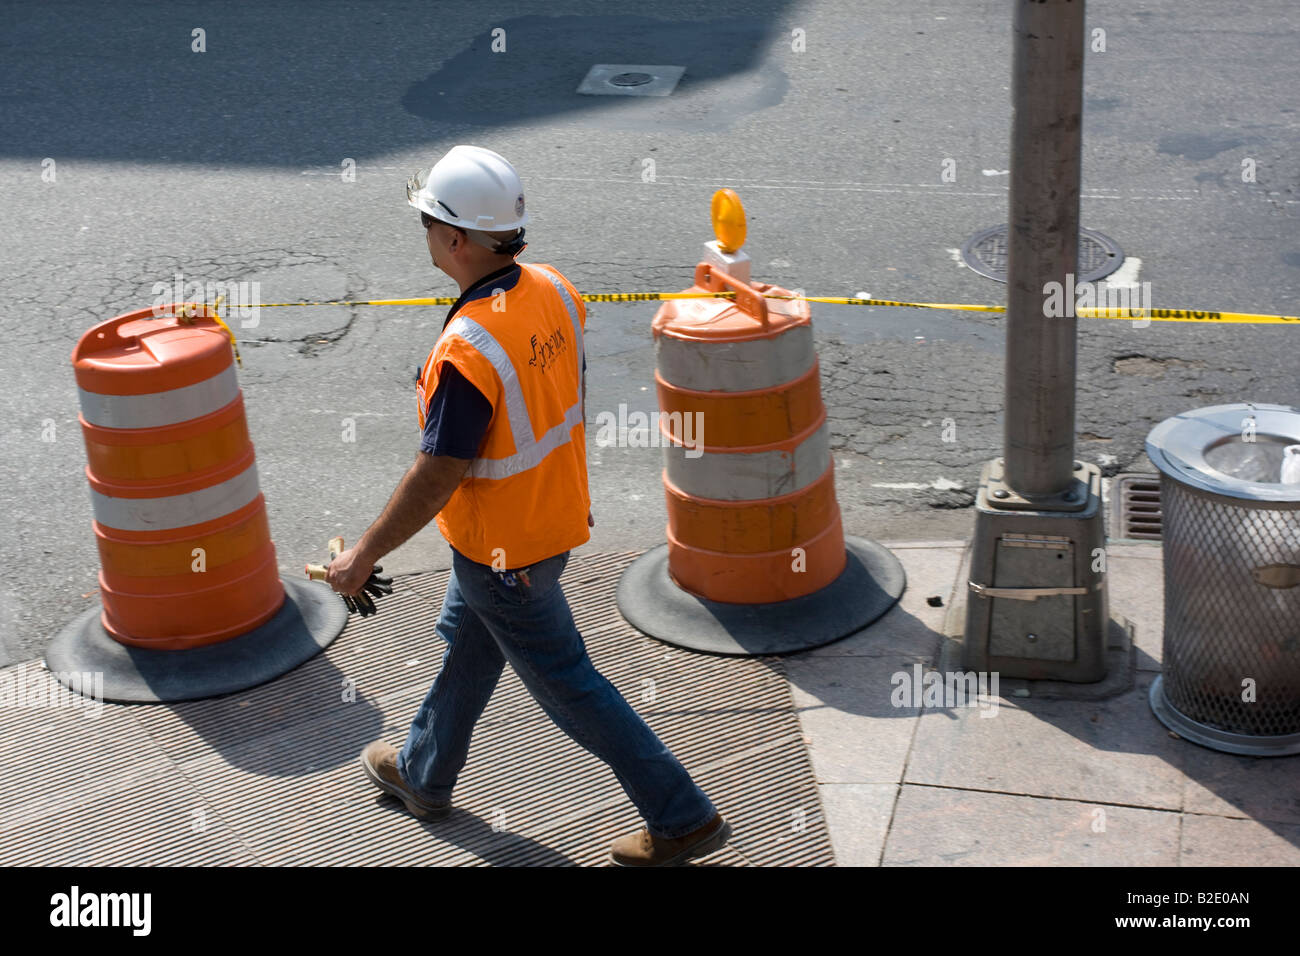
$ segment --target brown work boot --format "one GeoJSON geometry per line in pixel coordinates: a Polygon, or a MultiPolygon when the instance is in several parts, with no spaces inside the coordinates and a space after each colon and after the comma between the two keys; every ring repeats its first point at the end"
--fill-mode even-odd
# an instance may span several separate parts
{"type": "Polygon", "coordinates": [[[626,835],[615,840],[611,847],[610,862],[618,866],[673,866],[681,864],[692,858],[707,854],[723,846],[731,835],[730,827],[719,813],[711,821],[695,831],[674,839],[665,839],[653,836],[645,827],[634,834],[626,835]]]}
{"type": "Polygon", "coordinates": [[[396,761],[399,751],[391,745],[383,741],[375,741],[368,745],[360,754],[360,762],[367,775],[381,790],[400,799],[408,811],[419,819],[439,820],[447,817],[451,811],[451,802],[431,803],[416,794],[401,776],[396,761]]]}

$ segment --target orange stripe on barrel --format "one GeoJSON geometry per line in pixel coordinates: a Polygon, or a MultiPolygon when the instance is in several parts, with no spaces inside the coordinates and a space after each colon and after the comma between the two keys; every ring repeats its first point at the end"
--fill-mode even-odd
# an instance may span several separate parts
{"type": "MultiPolygon", "coordinates": [[[[782,443],[812,427],[823,415],[818,366],[815,362],[808,371],[793,381],[773,388],[742,392],[709,392],[684,389],[663,380],[657,372],[655,378],[661,414],[660,423],[670,437],[683,443],[683,428],[695,431],[697,422],[702,423],[703,441],[707,447],[745,447],[782,443]],[[692,416],[688,424],[685,416],[692,416]]],[[[691,440],[698,443],[701,436],[695,435],[691,440]]]]}
{"type": "Polygon", "coordinates": [[[225,408],[208,416],[165,428],[147,429],[104,428],[81,421],[90,469],[97,477],[127,480],[144,480],[176,476],[215,468],[240,456],[248,449],[250,442],[242,397],[225,408]]]}
{"type": "Polygon", "coordinates": [[[701,597],[718,602],[747,604],[783,601],[811,594],[831,583],[843,572],[847,562],[841,523],[837,508],[833,521],[819,535],[798,545],[799,553],[792,548],[754,554],[713,552],[688,546],[676,540],[670,530],[667,537],[670,577],[684,590],[701,597]]]}
{"type": "Polygon", "coordinates": [[[271,538],[263,499],[259,496],[254,502],[225,518],[188,528],[157,532],[129,532],[106,528],[95,521],[94,526],[103,572],[113,580],[146,577],[171,577],[193,573],[197,565],[212,571],[238,561],[264,548],[271,538]]]}
{"type": "Polygon", "coordinates": [[[209,576],[192,573],[183,594],[157,594],[147,590],[136,591],[112,587],[102,571],[99,577],[104,610],[101,620],[106,630],[119,642],[127,645],[164,650],[182,650],[226,640],[249,632],[267,621],[276,614],[284,600],[284,589],[278,575],[274,550],[268,541],[266,549],[256,555],[257,560],[238,574],[216,572],[209,576]]]}
{"type": "Polygon", "coordinates": [[[788,495],[754,501],[727,501],[699,498],[677,488],[664,476],[669,533],[681,546],[725,553],[752,554],[784,549],[788,551],[822,532],[838,518],[839,513],[835,497],[832,465],[822,477],[805,488],[788,495]]]}

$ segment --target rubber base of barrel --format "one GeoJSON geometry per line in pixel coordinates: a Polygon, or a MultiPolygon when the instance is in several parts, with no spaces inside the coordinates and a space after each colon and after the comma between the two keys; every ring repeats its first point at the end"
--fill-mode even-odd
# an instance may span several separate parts
{"type": "Polygon", "coordinates": [[[176,651],[154,650],[127,646],[113,639],[103,628],[98,603],[67,625],[50,643],[44,656],[48,667],[65,685],[83,674],[103,674],[103,699],[110,702],[153,703],[206,699],[247,689],[279,677],[318,654],[342,632],[349,616],[340,598],[325,585],[283,578],[287,600],[268,622],[244,635],[197,648],[176,651]]]}
{"type": "Polygon", "coordinates": [[[677,647],[724,655],[773,655],[793,653],[825,645],[859,631],[884,615],[898,600],[906,585],[906,575],[900,561],[884,547],[868,539],[846,536],[847,566],[838,578],[816,593],[785,601],[748,605],[714,602],[691,594],[678,587],[669,576],[666,544],[647,552],[631,564],[620,579],[617,590],[617,606],[628,622],[645,634],[677,647]]]}

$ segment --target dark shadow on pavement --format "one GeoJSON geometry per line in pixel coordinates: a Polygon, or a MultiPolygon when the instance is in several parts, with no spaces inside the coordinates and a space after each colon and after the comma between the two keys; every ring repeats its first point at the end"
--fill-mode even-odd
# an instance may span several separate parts
{"type": "Polygon", "coordinates": [[[788,49],[792,38],[783,25],[788,0],[717,4],[708,20],[670,20],[641,15],[642,4],[590,4],[593,15],[501,17],[493,8],[470,2],[329,4],[271,0],[257,4],[208,5],[140,4],[105,10],[93,4],[6,4],[0,80],[7,106],[0,120],[0,156],[233,165],[322,165],[338,170],[345,157],[359,160],[436,141],[462,129],[552,121],[600,123],[604,128],[715,131],[783,99],[789,84],[784,72],[764,59],[779,43],[788,49]],[[687,70],[671,97],[592,96],[575,92],[589,69],[597,63],[683,66],[687,70]]]}

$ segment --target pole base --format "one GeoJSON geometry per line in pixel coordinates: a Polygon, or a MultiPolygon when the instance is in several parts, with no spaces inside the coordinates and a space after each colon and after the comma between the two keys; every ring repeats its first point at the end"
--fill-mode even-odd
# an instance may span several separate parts
{"type": "Polygon", "coordinates": [[[906,575],[899,560],[883,546],[866,539],[846,535],[847,565],[838,578],[817,592],[787,601],[743,605],[710,601],[680,589],[669,576],[666,544],[653,549],[637,558],[622,575],[617,588],[618,608],[628,622],[649,636],[673,646],[720,655],[751,656],[789,654],[825,645],[860,630],[884,615],[897,602],[906,585],[906,575]]]}
{"type": "Polygon", "coordinates": [[[203,699],[245,690],[279,677],[318,654],[339,636],[349,617],[341,599],[329,588],[281,577],[286,593],[284,604],[268,622],[245,634],[217,643],[180,651],[153,650],[128,646],[113,639],[102,626],[100,606],[88,609],[60,631],[47,647],[45,658],[49,670],[63,683],[71,687],[68,677],[85,673],[103,673],[103,700],[112,703],[161,703],[203,699]]]}
{"type": "Polygon", "coordinates": [[[1101,475],[1095,465],[1078,463],[1076,485],[1086,481],[1087,494],[1072,489],[1084,504],[1080,510],[1006,508],[990,491],[998,489],[1002,462],[985,463],[977,503],[968,579],[957,586],[968,589],[962,663],[967,670],[999,673],[1005,678],[1093,683],[1105,679],[1108,611],[1104,574],[1104,517],[1101,502],[1101,475]]]}
{"type": "Polygon", "coordinates": [[[1163,675],[1156,677],[1149,691],[1149,702],[1155,716],[1168,728],[1183,738],[1207,748],[1226,753],[1262,757],[1300,754],[1300,733],[1275,736],[1263,736],[1247,735],[1226,731],[1190,718],[1178,710],[1168,699],[1164,692],[1163,675]]]}

